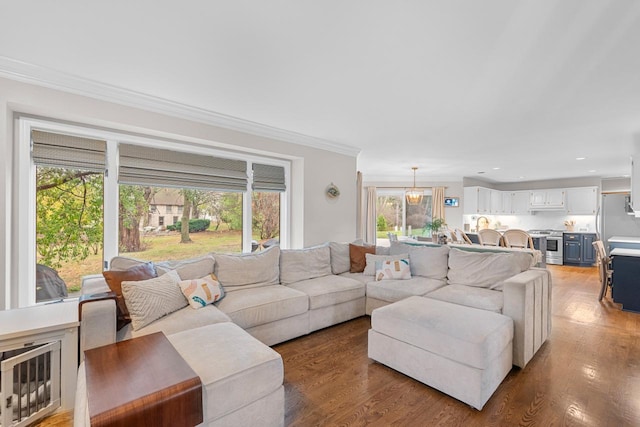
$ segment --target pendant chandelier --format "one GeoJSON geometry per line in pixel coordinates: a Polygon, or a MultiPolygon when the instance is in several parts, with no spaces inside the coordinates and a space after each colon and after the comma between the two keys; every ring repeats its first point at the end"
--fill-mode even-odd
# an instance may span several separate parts
{"type": "Polygon", "coordinates": [[[408,204],[413,205],[417,205],[421,204],[423,197],[423,190],[416,189],[416,180],[415,176],[417,167],[412,167],[413,173],[414,175],[413,188],[406,192],[406,200],[408,204]]]}

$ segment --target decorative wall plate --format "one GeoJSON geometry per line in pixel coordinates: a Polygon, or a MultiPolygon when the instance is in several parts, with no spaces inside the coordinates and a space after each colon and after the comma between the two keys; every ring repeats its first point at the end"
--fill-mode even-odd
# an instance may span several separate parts
{"type": "Polygon", "coordinates": [[[327,197],[332,198],[336,198],[340,196],[340,191],[336,185],[332,183],[331,183],[325,190],[327,197]]]}

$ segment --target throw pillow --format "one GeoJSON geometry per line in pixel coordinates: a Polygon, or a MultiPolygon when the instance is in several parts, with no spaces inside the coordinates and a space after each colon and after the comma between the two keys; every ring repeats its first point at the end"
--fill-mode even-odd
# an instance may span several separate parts
{"type": "Polygon", "coordinates": [[[110,270],[102,273],[111,291],[116,294],[117,316],[117,326],[118,330],[127,324],[131,322],[130,315],[123,297],[122,286],[122,281],[136,281],[150,279],[158,276],[152,261],[146,263],[140,264],[122,271],[110,270]]]}
{"type": "Polygon", "coordinates": [[[376,247],[376,254],[365,254],[366,264],[363,274],[365,275],[372,276],[376,275],[377,263],[381,261],[393,261],[401,259],[406,259],[410,257],[407,253],[403,254],[391,255],[378,255],[378,251],[376,247]]]}
{"type": "Polygon", "coordinates": [[[122,288],[123,296],[130,314],[132,327],[136,331],[158,319],[166,315],[176,311],[186,306],[187,302],[178,285],[181,279],[176,270],[171,270],[163,275],[155,278],[139,281],[122,281],[122,288]]]}
{"type": "Polygon", "coordinates": [[[387,280],[404,280],[411,279],[410,263],[408,258],[407,259],[376,261],[376,281],[387,280]]]}
{"type": "Polygon", "coordinates": [[[179,282],[180,288],[192,308],[197,309],[220,300],[224,297],[225,293],[223,288],[218,281],[216,276],[214,274],[210,274],[199,279],[187,280],[183,280],[179,282]]]}
{"type": "Polygon", "coordinates": [[[366,260],[365,256],[367,253],[371,254],[375,254],[376,246],[360,246],[352,244],[349,244],[350,268],[350,272],[353,273],[363,272],[365,268],[366,264],[366,260]]]}

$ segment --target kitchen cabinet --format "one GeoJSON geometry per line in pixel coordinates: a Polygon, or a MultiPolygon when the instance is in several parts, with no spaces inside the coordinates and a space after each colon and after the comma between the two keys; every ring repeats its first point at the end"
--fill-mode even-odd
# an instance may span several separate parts
{"type": "Polygon", "coordinates": [[[518,215],[529,214],[529,191],[516,191],[511,193],[511,214],[518,215]]]}
{"type": "Polygon", "coordinates": [[[636,216],[640,216],[640,153],[636,152],[631,161],[631,193],[630,204],[633,210],[636,214],[636,216]]]}
{"type": "Polygon", "coordinates": [[[598,209],[598,187],[579,187],[575,188],[566,188],[566,195],[567,213],[573,215],[595,215],[598,209]]]}
{"type": "Polygon", "coordinates": [[[474,186],[475,187],[464,187],[464,198],[463,202],[464,210],[463,214],[489,214],[491,210],[491,190],[487,188],[474,186]]]}
{"type": "Polygon", "coordinates": [[[563,238],[563,264],[567,265],[586,266],[592,266],[595,262],[595,251],[592,244],[596,239],[596,235],[593,233],[564,233],[563,238]]]}
{"type": "Polygon", "coordinates": [[[490,210],[490,214],[501,214],[503,211],[503,203],[502,192],[498,190],[490,190],[490,203],[491,201],[490,210]]]}
{"type": "Polygon", "coordinates": [[[640,250],[633,249],[615,248],[611,253],[613,271],[612,282],[612,297],[614,302],[622,304],[622,310],[629,311],[640,312],[640,282],[637,280],[640,275],[640,250]]]}
{"type": "Polygon", "coordinates": [[[532,210],[560,210],[565,209],[565,189],[548,189],[546,190],[534,190],[530,192],[529,207],[532,210]]]}

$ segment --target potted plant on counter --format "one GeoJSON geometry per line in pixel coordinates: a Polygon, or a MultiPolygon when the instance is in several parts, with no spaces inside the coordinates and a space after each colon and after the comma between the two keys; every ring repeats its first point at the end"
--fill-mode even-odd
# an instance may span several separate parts
{"type": "Polygon", "coordinates": [[[438,243],[438,232],[442,227],[446,225],[445,219],[439,218],[434,218],[433,220],[425,223],[424,231],[426,232],[429,231],[431,236],[434,243],[438,243]]]}

